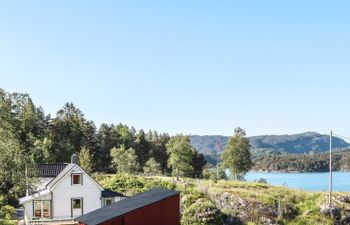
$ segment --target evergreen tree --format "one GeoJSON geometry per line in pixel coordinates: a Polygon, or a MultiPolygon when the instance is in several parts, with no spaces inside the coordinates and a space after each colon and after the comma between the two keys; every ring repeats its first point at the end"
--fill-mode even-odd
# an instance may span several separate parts
{"type": "Polygon", "coordinates": [[[194,149],[193,150],[193,154],[192,167],[194,168],[194,172],[193,177],[202,177],[203,175],[203,170],[206,164],[206,161],[203,154],[199,153],[194,149]]]}
{"type": "Polygon", "coordinates": [[[138,157],[138,161],[142,167],[143,167],[149,158],[149,153],[150,147],[148,142],[146,139],[144,131],[141,129],[137,134],[136,139],[134,142],[134,148],[136,153],[138,157]]]}
{"type": "Polygon", "coordinates": [[[245,173],[249,171],[253,164],[251,159],[249,139],[247,138],[244,130],[239,127],[234,130],[234,136],[230,137],[228,141],[222,156],[222,161],[224,165],[229,168],[231,173],[237,181],[238,176],[245,173]]]}

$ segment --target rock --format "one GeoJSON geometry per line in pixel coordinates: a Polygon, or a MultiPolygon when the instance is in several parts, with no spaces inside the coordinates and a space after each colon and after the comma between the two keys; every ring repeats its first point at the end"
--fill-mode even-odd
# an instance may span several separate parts
{"type": "Polygon", "coordinates": [[[341,218],[341,213],[339,208],[335,207],[330,207],[327,205],[321,205],[320,208],[320,213],[325,216],[330,217],[336,220],[340,220],[341,218]]]}
{"type": "Polygon", "coordinates": [[[343,195],[339,197],[338,200],[343,203],[350,203],[350,197],[346,195],[343,195]]]}
{"type": "Polygon", "coordinates": [[[320,208],[320,213],[325,216],[329,217],[330,215],[330,213],[329,206],[325,205],[321,205],[320,208]]]}
{"type": "Polygon", "coordinates": [[[331,207],[330,210],[331,217],[335,219],[336,220],[340,220],[341,218],[341,214],[340,209],[335,207],[331,207]]]}
{"type": "Polygon", "coordinates": [[[305,217],[306,216],[312,214],[312,210],[308,210],[304,212],[305,217]]]}

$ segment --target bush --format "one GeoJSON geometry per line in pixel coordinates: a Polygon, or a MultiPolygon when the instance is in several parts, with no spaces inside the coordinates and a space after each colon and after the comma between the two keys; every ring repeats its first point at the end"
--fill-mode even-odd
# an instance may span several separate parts
{"type": "Polygon", "coordinates": [[[172,190],[175,190],[176,188],[176,184],[173,183],[168,181],[162,180],[145,180],[145,187],[143,187],[147,190],[155,188],[164,188],[172,190]]]}
{"type": "Polygon", "coordinates": [[[0,198],[0,225],[11,225],[16,223],[13,221],[15,218],[16,213],[15,208],[9,205],[7,205],[3,197],[1,195],[0,198]]]}
{"type": "Polygon", "coordinates": [[[183,211],[187,209],[199,199],[204,197],[204,194],[200,192],[196,191],[191,191],[193,192],[184,195],[181,200],[182,204],[183,211]]]}
{"type": "Polygon", "coordinates": [[[102,186],[103,186],[108,189],[110,189],[117,192],[120,192],[127,195],[131,195],[142,192],[144,189],[144,182],[142,182],[142,179],[135,176],[130,175],[126,174],[118,174],[110,178],[109,177],[101,182],[102,186]]]}
{"type": "Polygon", "coordinates": [[[182,225],[221,225],[222,223],[222,215],[219,209],[209,200],[205,198],[200,198],[193,204],[186,209],[184,210],[181,222],[182,225]]]}
{"type": "Polygon", "coordinates": [[[101,181],[101,185],[106,188],[118,192],[122,193],[126,195],[131,195],[131,196],[136,194],[142,192],[155,188],[164,188],[174,190],[176,189],[176,185],[173,183],[168,181],[157,179],[149,179],[135,176],[126,174],[118,174],[112,177],[107,177],[101,181]]]}

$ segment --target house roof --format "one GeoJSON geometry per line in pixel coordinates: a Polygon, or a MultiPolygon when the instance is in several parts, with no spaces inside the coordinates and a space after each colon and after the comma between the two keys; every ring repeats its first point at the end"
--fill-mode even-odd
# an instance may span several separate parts
{"type": "Polygon", "coordinates": [[[123,194],[116,192],[106,189],[102,191],[102,197],[125,197],[123,194]]]}
{"type": "Polygon", "coordinates": [[[149,191],[139,194],[133,197],[127,198],[112,204],[106,207],[98,209],[75,219],[75,220],[88,225],[97,225],[130,212],[139,209],[157,202],[175,195],[179,194],[179,192],[160,188],[156,189],[153,189],[149,191]]]}
{"type": "Polygon", "coordinates": [[[40,164],[37,164],[38,172],[40,177],[56,177],[61,171],[65,169],[65,167],[69,164],[65,163],[49,164],[42,163],[38,163],[40,164]]]}
{"type": "Polygon", "coordinates": [[[48,183],[47,183],[46,187],[50,187],[57,183],[60,180],[72,169],[77,165],[75,164],[66,164],[66,167],[53,179],[48,183]]]}

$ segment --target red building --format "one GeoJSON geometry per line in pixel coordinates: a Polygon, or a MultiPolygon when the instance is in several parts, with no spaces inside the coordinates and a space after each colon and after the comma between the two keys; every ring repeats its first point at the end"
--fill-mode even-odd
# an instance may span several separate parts
{"type": "Polygon", "coordinates": [[[129,198],[127,198],[108,206],[94,211],[84,215],[76,219],[79,223],[79,225],[180,225],[180,199],[179,192],[165,189],[154,189],[129,198]]]}

